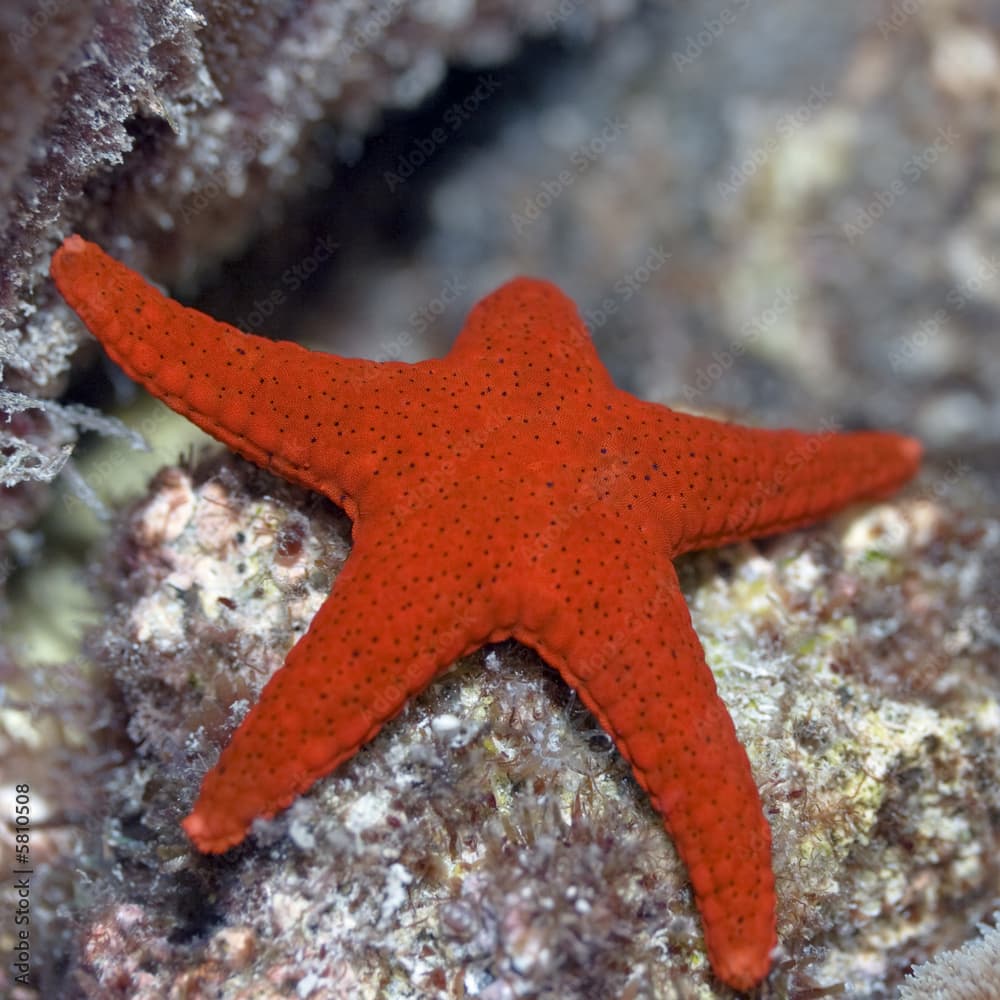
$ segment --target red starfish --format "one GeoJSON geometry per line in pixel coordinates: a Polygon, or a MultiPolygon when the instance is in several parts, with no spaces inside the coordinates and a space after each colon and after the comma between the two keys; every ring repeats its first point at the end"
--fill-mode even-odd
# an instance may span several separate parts
{"type": "Polygon", "coordinates": [[[346,359],[252,336],[171,301],[94,245],[71,235],[53,257],[52,274],[64,297],[123,369],[162,400],[252,462],[325,495],[353,519],[353,550],[324,605],[207,776],[184,829],[200,851],[220,853],[243,840],[254,818],[271,816],[356,752],[413,696],[461,655],[512,636],[553,665],[612,736],[662,817],[690,873],[713,970],[728,985],[746,990],[767,974],[776,937],[770,833],[746,756],[704,658],[670,560],[683,552],[792,529],[825,517],[853,501],[886,496],[915,474],[922,450],[916,440],[889,433],[818,434],[745,428],[678,413],[615,389],[573,304],[550,283],[521,277],[478,303],[447,358],[411,364],[346,359]]]}

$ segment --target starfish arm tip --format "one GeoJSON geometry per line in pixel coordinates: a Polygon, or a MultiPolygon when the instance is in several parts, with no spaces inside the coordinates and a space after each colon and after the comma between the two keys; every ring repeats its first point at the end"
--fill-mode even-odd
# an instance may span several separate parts
{"type": "Polygon", "coordinates": [[[904,456],[913,466],[915,470],[921,463],[924,453],[924,449],[922,443],[916,438],[903,436],[902,441],[902,448],[904,456]]]}
{"type": "Polygon", "coordinates": [[[771,964],[771,949],[763,956],[756,952],[749,951],[745,953],[737,952],[729,954],[724,958],[717,956],[710,958],[713,969],[717,977],[729,986],[741,992],[749,991],[762,982],[770,970],[771,964]]]}
{"type": "Polygon", "coordinates": [[[924,456],[924,448],[922,442],[913,437],[892,432],[873,432],[876,438],[888,443],[889,448],[881,451],[882,464],[879,465],[879,471],[883,478],[880,488],[873,491],[872,497],[883,497],[893,494],[918,473],[924,456]]]}
{"type": "Polygon", "coordinates": [[[228,829],[215,827],[203,814],[197,805],[180,825],[199,852],[207,854],[220,854],[244,840],[246,830],[237,830],[232,824],[228,829]]]}
{"type": "Polygon", "coordinates": [[[51,277],[59,284],[61,278],[67,275],[66,269],[73,263],[73,259],[86,254],[92,245],[77,234],[72,234],[64,238],[52,256],[49,269],[51,277]]]}
{"type": "Polygon", "coordinates": [[[87,243],[80,235],[74,233],[65,237],[56,253],[68,254],[66,253],[78,253],[82,252],[86,249],[87,243]]]}

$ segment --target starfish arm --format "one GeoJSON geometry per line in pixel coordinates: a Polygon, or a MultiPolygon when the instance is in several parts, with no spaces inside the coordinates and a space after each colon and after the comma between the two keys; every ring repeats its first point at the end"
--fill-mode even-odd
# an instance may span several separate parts
{"type": "Polygon", "coordinates": [[[563,618],[540,618],[515,631],[515,637],[532,646],[559,671],[614,740],[662,817],[688,870],[703,923],[708,955],[717,977],[738,989],[749,989],[766,975],[776,940],[774,884],[770,834],[747,757],[706,663],[672,565],[660,563],[655,575],[642,568],[651,565],[648,551],[635,558],[616,550],[617,558],[563,618]]]}
{"type": "Polygon", "coordinates": [[[574,303],[556,285],[541,279],[517,276],[474,305],[448,356],[456,364],[486,366],[495,391],[512,390],[519,384],[535,384],[540,391],[539,396],[557,398],[566,391],[581,397],[585,391],[613,391],[610,375],[601,363],[586,327],[574,303]]]}
{"type": "Polygon", "coordinates": [[[355,754],[413,696],[456,659],[494,637],[488,622],[488,607],[471,580],[441,578],[428,586],[426,564],[413,561],[414,546],[389,536],[369,547],[361,536],[307,633],[295,644],[281,669],[273,676],[203,782],[198,798],[182,826],[199,851],[218,854],[243,841],[254,819],[273,816],[322,777],[355,754]]]}
{"type": "Polygon", "coordinates": [[[791,530],[826,518],[851,503],[887,497],[914,476],[918,469],[923,449],[916,439],[889,432],[864,431],[845,433],[758,429],[722,423],[657,407],[658,413],[643,423],[664,441],[674,441],[674,452],[664,452],[650,484],[669,521],[673,554],[791,530]]]}
{"type": "Polygon", "coordinates": [[[367,459],[376,437],[361,416],[376,398],[386,405],[383,382],[398,383],[399,366],[339,357],[245,333],[165,297],[138,274],[75,234],[67,238],[52,259],[51,273],[61,294],[120,367],[157,397],[242,456],[294,482],[320,492],[339,503],[360,491],[371,466],[367,459]]]}

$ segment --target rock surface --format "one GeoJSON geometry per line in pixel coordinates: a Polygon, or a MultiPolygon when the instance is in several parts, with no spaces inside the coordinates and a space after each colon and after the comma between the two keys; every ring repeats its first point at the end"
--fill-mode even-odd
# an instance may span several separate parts
{"type": "MultiPolygon", "coordinates": [[[[244,997],[254,983],[269,982],[277,996],[442,997],[728,996],[711,977],[686,876],[654,811],[598,725],[538,657],[510,642],[466,658],[415,701],[362,752],[273,821],[258,822],[248,844],[216,860],[192,853],[178,825],[208,765],[318,607],[349,548],[349,522],[333,508],[231,458],[196,471],[169,469],[123,530],[110,576],[119,582],[120,603],[102,638],[100,655],[121,686],[137,757],[116,776],[106,830],[126,892],[106,892],[84,937],[79,978],[87,996],[167,994],[172,984],[197,984],[196,996],[244,997]]],[[[962,928],[955,915],[988,899],[997,879],[1000,700],[985,659],[998,640],[989,623],[990,580],[1000,558],[1000,521],[958,516],[938,502],[920,497],[848,513],[823,529],[683,559],[681,579],[710,663],[751,758],[774,835],[781,952],[763,995],[783,996],[842,983],[867,996],[887,995],[910,963],[962,928]],[[945,614],[960,596],[965,612],[955,621],[945,614]]]]}

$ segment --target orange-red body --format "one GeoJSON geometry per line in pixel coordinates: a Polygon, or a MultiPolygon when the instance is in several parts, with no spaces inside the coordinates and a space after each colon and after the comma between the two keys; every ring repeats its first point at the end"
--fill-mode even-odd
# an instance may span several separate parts
{"type": "Polygon", "coordinates": [[[747,759],[693,630],[671,560],[683,552],[795,528],[825,517],[853,501],[887,496],[910,478],[919,466],[920,444],[892,433],[813,434],[727,425],[641,401],[614,388],[572,303],[549,283],[520,277],[478,303],[446,358],[411,364],[346,359],[246,334],[164,297],[138,275],[75,235],[55,254],[51,271],[62,294],[123,370],[157,396],[247,459],[330,498],[353,518],[354,548],[327,601],[210,771],[184,828],[199,850],[218,853],[242,841],[255,817],[271,816],[357,751],[411,697],[462,654],[511,636],[533,648],[566,679],[613,738],[664,820],[690,873],[715,974],[735,988],[748,989],[766,975],[775,941],[775,901],[769,830],[747,759]]]}

